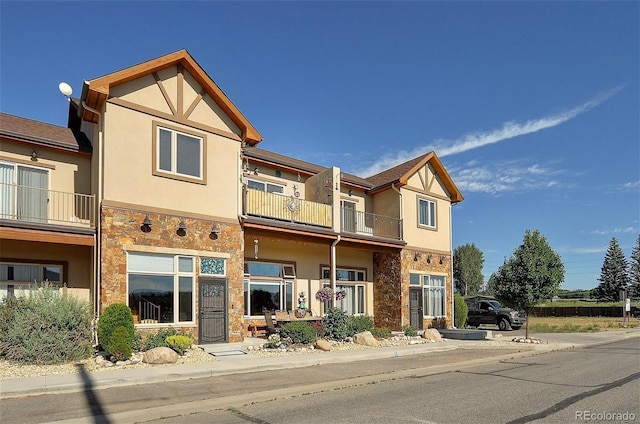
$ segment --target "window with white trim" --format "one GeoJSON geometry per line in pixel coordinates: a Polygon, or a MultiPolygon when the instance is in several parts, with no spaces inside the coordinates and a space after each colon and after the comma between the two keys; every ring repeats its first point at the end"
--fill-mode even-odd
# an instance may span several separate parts
{"type": "Polygon", "coordinates": [[[195,258],[188,256],[133,252],[128,252],[127,261],[128,305],[138,318],[138,322],[144,324],[194,322],[195,301],[194,291],[195,283],[195,258]]]}
{"type": "Polygon", "coordinates": [[[446,276],[414,273],[410,273],[410,286],[421,286],[423,291],[423,310],[425,316],[436,317],[445,316],[446,282],[446,276]]]}
{"type": "Polygon", "coordinates": [[[48,218],[49,190],[49,171],[45,169],[8,162],[0,162],[0,219],[16,219],[24,221],[46,222],[48,218]]]}
{"type": "Polygon", "coordinates": [[[282,185],[276,184],[269,182],[253,179],[247,179],[247,186],[248,188],[267,192],[271,193],[284,194],[284,186],[282,185]]]}
{"type": "Polygon", "coordinates": [[[425,199],[418,199],[418,225],[423,226],[435,228],[436,226],[436,203],[433,201],[425,199]]]}
{"type": "Polygon", "coordinates": [[[295,277],[295,266],[292,264],[286,264],[271,262],[264,262],[250,261],[245,263],[244,295],[245,299],[245,316],[259,316],[263,315],[265,310],[273,311],[276,310],[292,310],[293,300],[293,284],[295,277]]]}
{"type": "Polygon", "coordinates": [[[171,174],[188,178],[203,179],[203,138],[190,134],[158,125],[156,128],[157,133],[156,136],[156,167],[158,172],[171,174]]]}
{"type": "MultiPolygon", "coordinates": [[[[364,315],[366,312],[365,284],[357,284],[357,282],[365,282],[366,278],[365,270],[340,268],[336,268],[336,292],[343,292],[344,296],[341,300],[335,299],[335,306],[350,315],[364,315]],[[343,282],[353,282],[351,283],[338,283],[338,281],[343,282]]],[[[322,267],[323,286],[330,287],[330,268],[322,267]]],[[[325,310],[330,307],[329,301],[324,304],[325,310]]]]}

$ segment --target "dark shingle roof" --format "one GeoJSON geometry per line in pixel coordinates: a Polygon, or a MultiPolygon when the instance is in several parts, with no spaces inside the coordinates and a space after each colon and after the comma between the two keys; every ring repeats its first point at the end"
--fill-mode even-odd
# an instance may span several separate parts
{"type": "Polygon", "coordinates": [[[367,179],[373,186],[377,187],[398,181],[423,160],[432,153],[427,153],[391,168],[367,178],[367,179]]]}
{"type": "Polygon", "coordinates": [[[0,136],[28,142],[36,143],[64,149],[79,151],[91,151],[91,145],[88,139],[83,133],[64,127],[37,121],[4,113],[0,113],[0,136]]]}

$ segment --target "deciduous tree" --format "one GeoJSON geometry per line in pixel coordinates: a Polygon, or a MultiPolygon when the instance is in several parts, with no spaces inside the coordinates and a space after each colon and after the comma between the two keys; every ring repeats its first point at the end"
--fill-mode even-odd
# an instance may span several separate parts
{"type": "Polygon", "coordinates": [[[525,337],[528,338],[529,313],[532,308],[542,301],[553,297],[564,279],[565,271],[560,255],[551,248],[546,239],[538,230],[532,231],[526,230],[522,244],[514,252],[510,258],[506,259],[490,280],[490,286],[494,293],[495,297],[503,303],[513,308],[525,311],[527,320],[526,325],[525,337]]]}
{"type": "Polygon", "coordinates": [[[628,264],[625,256],[615,236],[611,240],[604,259],[599,280],[600,284],[592,290],[591,297],[603,302],[614,302],[620,300],[620,290],[628,290],[630,281],[628,270],[628,264]]]}
{"type": "Polygon", "coordinates": [[[477,294],[483,282],[484,278],[482,272],[484,261],[483,252],[475,246],[476,245],[472,243],[459,246],[454,249],[453,256],[453,276],[457,292],[465,296],[477,294]]]}

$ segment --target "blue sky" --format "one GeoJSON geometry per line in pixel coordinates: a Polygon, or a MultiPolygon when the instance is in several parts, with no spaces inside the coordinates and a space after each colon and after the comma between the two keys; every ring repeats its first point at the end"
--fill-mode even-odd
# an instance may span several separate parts
{"type": "Polygon", "coordinates": [[[453,208],[453,246],[474,242],[484,253],[486,279],[519,245],[526,229],[539,229],[566,264],[565,289],[595,288],[609,240],[616,237],[628,258],[640,230],[640,2],[68,2],[1,2],[0,7],[0,111],[60,125],[66,125],[66,103],[56,87],[61,80],[69,83],[78,96],[83,82],[185,47],[262,134],[261,148],[365,176],[435,149],[466,198],[453,208]]]}

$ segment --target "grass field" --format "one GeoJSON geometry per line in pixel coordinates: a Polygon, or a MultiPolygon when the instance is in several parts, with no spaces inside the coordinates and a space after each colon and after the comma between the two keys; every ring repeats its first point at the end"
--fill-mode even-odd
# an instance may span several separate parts
{"type": "Polygon", "coordinates": [[[546,333],[590,332],[595,332],[625,328],[640,328],[640,320],[632,317],[627,320],[625,325],[622,318],[596,317],[529,317],[529,332],[546,333]]]}

